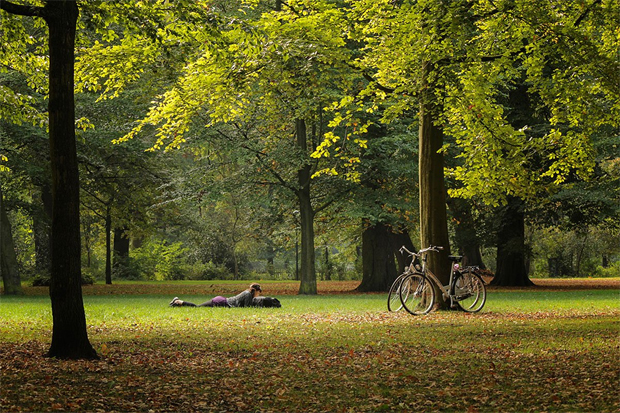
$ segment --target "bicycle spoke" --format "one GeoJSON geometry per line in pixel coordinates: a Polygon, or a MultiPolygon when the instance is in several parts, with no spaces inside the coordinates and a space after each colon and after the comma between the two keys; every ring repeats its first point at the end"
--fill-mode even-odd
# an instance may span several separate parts
{"type": "Polygon", "coordinates": [[[460,309],[467,312],[476,312],[481,310],[486,301],[486,288],[481,278],[476,274],[472,272],[463,272],[456,277],[454,284],[454,298],[457,302],[460,309]]]}
{"type": "Polygon", "coordinates": [[[404,278],[401,283],[400,290],[400,297],[403,307],[411,314],[416,315],[427,314],[433,307],[435,300],[435,293],[431,281],[420,274],[414,273],[404,278]]]}
{"type": "Polygon", "coordinates": [[[387,303],[388,307],[388,311],[392,311],[394,312],[398,311],[403,308],[400,297],[401,291],[401,283],[404,278],[409,274],[407,272],[400,275],[393,283],[390,289],[388,296],[388,301],[387,303]]]}

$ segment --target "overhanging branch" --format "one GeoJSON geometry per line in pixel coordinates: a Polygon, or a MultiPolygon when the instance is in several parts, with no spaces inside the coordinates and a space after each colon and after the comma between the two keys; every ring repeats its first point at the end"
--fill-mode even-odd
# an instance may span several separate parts
{"type": "Polygon", "coordinates": [[[0,0],[0,9],[12,14],[24,16],[37,17],[43,17],[43,7],[33,6],[20,5],[4,0],[0,0]]]}

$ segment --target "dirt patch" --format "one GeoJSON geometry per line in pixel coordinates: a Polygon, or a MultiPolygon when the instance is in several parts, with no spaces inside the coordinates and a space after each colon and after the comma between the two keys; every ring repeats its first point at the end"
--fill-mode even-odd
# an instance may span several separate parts
{"type": "Polygon", "coordinates": [[[620,278],[589,278],[553,279],[533,279],[535,286],[535,288],[542,288],[562,290],[600,289],[620,289],[620,278]]]}
{"type": "MultiPolygon", "coordinates": [[[[230,296],[238,293],[245,288],[245,284],[233,283],[222,281],[215,281],[211,283],[199,283],[193,284],[160,282],[162,283],[134,284],[98,284],[83,286],[83,295],[162,295],[217,295],[230,296]]],[[[508,290],[545,290],[554,291],[604,289],[620,289],[620,278],[563,278],[559,279],[532,279],[535,285],[531,287],[500,287],[488,286],[489,290],[503,291],[508,290]]],[[[337,294],[360,294],[355,290],[359,285],[360,281],[317,281],[318,294],[322,295],[337,294]]],[[[299,281],[259,281],[263,285],[264,295],[270,296],[287,295],[295,295],[299,292],[299,281]]],[[[46,287],[24,287],[25,295],[48,295],[50,290],[46,287]]],[[[484,280],[490,282],[490,277],[484,280]]],[[[383,294],[383,291],[375,294],[383,294]]]]}

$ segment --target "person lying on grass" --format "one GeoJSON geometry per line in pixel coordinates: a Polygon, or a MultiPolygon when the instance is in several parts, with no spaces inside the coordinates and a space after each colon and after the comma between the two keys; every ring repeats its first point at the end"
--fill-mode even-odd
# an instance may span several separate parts
{"type": "Polygon", "coordinates": [[[249,288],[235,296],[227,298],[222,296],[217,296],[201,304],[196,304],[186,301],[180,300],[177,296],[170,302],[169,306],[174,307],[188,306],[191,307],[250,307],[253,303],[253,299],[259,296],[262,291],[260,285],[256,283],[252,283],[249,288]]]}

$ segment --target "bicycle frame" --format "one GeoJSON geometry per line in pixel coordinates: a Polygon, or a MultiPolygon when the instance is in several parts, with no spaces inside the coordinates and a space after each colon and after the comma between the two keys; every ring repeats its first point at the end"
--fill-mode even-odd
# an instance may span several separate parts
{"type": "Polygon", "coordinates": [[[450,288],[453,283],[454,279],[454,264],[451,264],[450,278],[448,284],[444,286],[440,280],[430,270],[426,268],[426,254],[422,258],[422,265],[421,274],[428,278],[441,290],[444,300],[450,298],[452,305],[452,295],[450,291],[450,288]]]}

